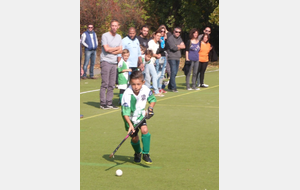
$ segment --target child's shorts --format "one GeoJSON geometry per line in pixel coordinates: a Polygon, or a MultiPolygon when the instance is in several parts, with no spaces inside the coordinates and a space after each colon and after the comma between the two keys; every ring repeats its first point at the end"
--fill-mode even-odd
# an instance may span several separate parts
{"type": "MultiPolygon", "coordinates": [[[[129,135],[132,137],[134,137],[138,135],[139,129],[142,127],[140,126],[146,125],[147,126],[146,120],[144,120],[143,124],[138,127],[133,134],[129,135]]],[[[128,131],[129,129],[129,125],[126,121],[122,115],[123,120],[125,124],[125,130],[128,131]]],[[[135,125],[134,126],[135,128],[135,125]]]]}

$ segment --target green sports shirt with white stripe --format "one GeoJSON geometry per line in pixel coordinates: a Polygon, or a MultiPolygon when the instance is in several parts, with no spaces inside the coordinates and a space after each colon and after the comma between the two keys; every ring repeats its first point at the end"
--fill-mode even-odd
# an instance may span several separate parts
{"type": "Polygon", "coordinates": [[[156,102],[156,99],[154,95],[150,89],[145,85],[143,85],[138,95],[135,95],[130,85],[125,91],[123,95],[121,103],[122,107],[121,111],[123,116],[128,115],[133,124],[137,124],[145,115],[145,108],[147,103],[156,102]]]}
{"type": "Polygon", "coordinates": [[[120,62],[119,60],[117,71],[118,69],[118,89],[123,89],[125,90],[127,88],[129,75],[128,76],[128,72],[121,72],[124,70],[129,69],[129,67],[128,63],[123,60],[123,58],[121,58],[120,62]]]}

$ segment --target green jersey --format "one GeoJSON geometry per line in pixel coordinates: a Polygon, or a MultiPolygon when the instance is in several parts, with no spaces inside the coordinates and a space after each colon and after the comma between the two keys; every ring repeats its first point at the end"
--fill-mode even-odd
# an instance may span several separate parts
{"type": "Polygon", "coordinates": [[[137,124],[145,115],[145,111],[146,103],[156,102],[156,99],[154,95],[150,89],[145,85],[143,85],[138,95],[135,95],[130,85],[125,91],[123,95],[121,103],[122,107],[121,111],[123,116],[128,115],[133,124],[137,124]]]}
{"type": "Polygon", "coordinates": [[[129,76],[128,72],[122,72],[123,70],[128,69],[129,69],[129,67],[128,63],[123,60],[123,59],[122,57],[118,64],[118,89],[124,89],[124,91],[127,87],[128,85],[128,80],[129,76]]]}

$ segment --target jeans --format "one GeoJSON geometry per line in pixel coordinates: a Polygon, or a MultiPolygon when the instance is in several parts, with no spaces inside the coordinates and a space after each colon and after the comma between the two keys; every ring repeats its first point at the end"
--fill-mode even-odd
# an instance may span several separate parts
{"type": "Polygon", "coordinates": [[[189,71],[187,75],[186,76],[186,87],[187,89],[190,88],[190,76],[192,72],[193,69],[192,80],[192,87],[194,90],[195,86],[197,75],[199,65],[199,61],[191,61],[191,63],[189,71]]]}
{"type": "Polygon", "coordinates": [[[168,61],[170,65],[171,73],[170,80],[168,85],[168,89],[173,90],[177,89],[176,83],[175,79],[178,71],[179,65],[180,60],[168,60],[168,61]]]}
{"type": "Polygon", "coordinates": [[[163,80],[166,67],[167,61],[165,56],[163,56],[159,59],[156,59],[156,63],[155,61],[156,64],[155,68],[157,73],[158,79],[157,83],[158,85],[158,89],[162,89],[162,84],[163,80]]]}
{"type": "Polygon", "coordinates": [[[89,70],[90,77],[93,77],[94,75],[94,68],[96,56],[96,50],[92,50],[90,51],[85,49],[85,58],[83,68],[84,72],[83,77],[86,77],[87,67],[89,63],[90,60],[90,72],[89,70]]]}
{"type": "Polygon", "coordinates": [[[145,67],[145,85],[149,88],[151,87],[150,82],[151,84],[151,76],[152,78],[152,82],[155,94],[159,93],[158,87],[157,84],[158,79],[157,74],[155,68],[153,64],[146,64],[145,67]]]}

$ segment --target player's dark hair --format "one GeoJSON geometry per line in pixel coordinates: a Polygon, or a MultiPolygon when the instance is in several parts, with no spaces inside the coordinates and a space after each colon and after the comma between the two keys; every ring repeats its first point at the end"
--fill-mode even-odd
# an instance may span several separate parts
{"type": "Polygon", "coordinates": [[[145,46],[141,45],[140,46],[141,52],[142,50],[145,54],[145,52],[147,49],[145,46]]]}
{"type": "Polygon", "coordinates": [[[144,29],[142,28],[148,28],[149,30],[149,26],[148,25],[144,25],[139,29],[142,30],[144,29]]]}
{"type": "Polygon", "coordinates": [[[114,22],[118,22],[118,23],[120,22],[116,19],[112,19],[110,23],[110,25],[114,22]]]}
{"type": "Polygon", "coordinates": [[[202,41],[203,40],[206,35],[208,39],[207,43],[208,41],[209,43],[210,37],[210,35],[208,34],[203,34],[203,35],[200,41],[202,41]]]}
{"type": "Polygon", "coordinates": [[[132,72],[130,76],[130,81],[133,79],[141,79],[143,82],[144,78],[142,71],[141,71],[136,70],[132,72]]]}
{"type": "Polygon", "coordinates": [[[174,31],[177,29],[179,29],[181,32],[181,28],[180,27],[176,27],[175,26],[174,31]]]}
{"type": "Polygon", "coordinates": [[[153,57],[153,51],[151,50],[146,50],[145,53],[145,55],[151,55],[149,56],[153,57]]]}
{"type": "Polygon", "coordinates": [[[130,55],[130,53],[128,49],[123,49],[122,51],[122,55],[129,53],[130,55]]]}
{"type": "Polygon", "coordinates": [[[196,32],[198,32],[198,36],[199,34],[199,33],[198,29],[194,28],[192,29],[191,30],[189,34],[189,38],[192,39],[193,39],[193,34],[196,32]]]}
{"type": "MultiPolygon", "coordinates": [[[[144,25],[140,28],[140,32],[139,35],[143,34],[142,33],[143,28],[148,28],[149,30],[149,26],[148,25],[144,25]]],[[[149,35],[149,34],[148,33],[148,35],[149,35]]]]}

